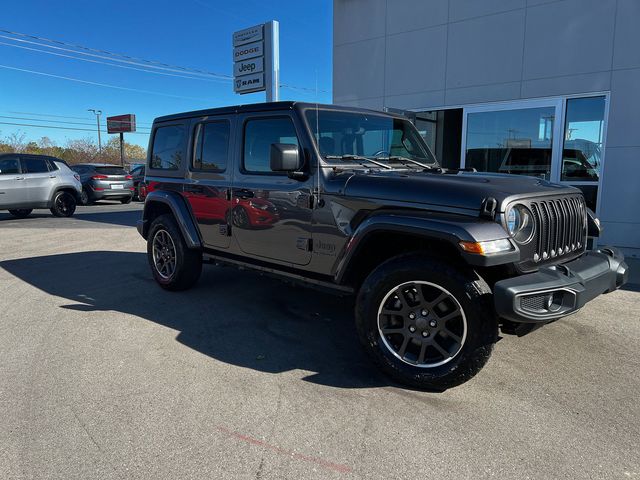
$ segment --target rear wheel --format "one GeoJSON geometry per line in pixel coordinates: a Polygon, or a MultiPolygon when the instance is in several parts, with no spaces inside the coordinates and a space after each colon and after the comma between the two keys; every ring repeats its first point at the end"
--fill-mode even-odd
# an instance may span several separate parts
{"type": "Polygon", "coordinates": [[[71,217],[74,213],[76,209],[76,200],[74,196],[70,193],[66,191],[60,191],[55,194],[53,201],[53,205],[50,210],[53,215],[57,217],[71,217]]]}
{"type": "Polygon", "coordinates": [[[10,214],[17,218],[25,218],[31,214],[33,210],[31,209],[13,209],[8,211],[10,214]]]}
{"type": "Polygon", "coordinates": [[[455,266],[425,255],[409,254],[390,259],[374,270],[364,282],[358,295],[356,309],[356,324],[361,342],[376,364],[396,381],[419,389],[442,390],[464,383],[478,373],[487,361],[497,339],[498,325],[489,300],[491,292],[487,284],[473,270],[455,266]]]}
{"type": "Polygon", "coordinates": [[[83,188],[80,195],[80,204],[83,205],[87,206],[86,205],[90,204],[90,198],[88,193],[86,189],[84,188],[83,188]]]}
{"type": "Polygon", "coordinates": [[[196,283],[201,273],[202,267],[202,256],[200,250],[188,249],[177,224],[172,215],[167,214],[160,216],[154,220],[150,226],[147,243],[147,251],[148,261],[155,279],[160,286],[167,290],[177,291],[188,289],[196,283]]]}
{"type": "Polygon", "coordinates": [[[122,204],[127,204],[131,203],[132,199],[132,197],[130,196],[126,198],[124,198],[120,200],[122,204]]]}

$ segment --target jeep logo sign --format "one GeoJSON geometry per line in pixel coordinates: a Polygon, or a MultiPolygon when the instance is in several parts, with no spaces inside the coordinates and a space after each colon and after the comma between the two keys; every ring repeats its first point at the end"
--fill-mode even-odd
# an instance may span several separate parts
{"type": "Polygon", "coordinates": [[[264,67],[264,63],[263,58],[257,58],[253,59],[234,63],[234,77],[238,77],[244,75],[263,72],[264,67]]]}

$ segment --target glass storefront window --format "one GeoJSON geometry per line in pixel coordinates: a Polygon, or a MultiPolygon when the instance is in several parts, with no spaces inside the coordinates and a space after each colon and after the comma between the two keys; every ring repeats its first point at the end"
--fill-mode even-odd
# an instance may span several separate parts
{"type": "Polygon", "coordinates": [[[567,99],[564,130],[564,140],[562,160],[561,179],[582,190],[588,207],[595,211],[597,203],[598,186],[595,182],[599,181],[602,160],[605,108],[605,97],[600,95],[595,97],[575,98],[567,99]]]}
{"type": "Polygon", "coordinates": [[[551,106],[544,107],[501,110],[469,113],[467,117],[465,166],[475,168],[480,171],[537,176],[549,180],[551,176],[551,166],[555,112],[555,107],[551,106]]]}
{"type": "Polygon", "coordinates": [[[562,171],[561,180],[566,181],[598,181],[600,172],[604,124],[605,104],[605,96],[578,98],[567,99],[566,105],[566,116],[564,136],[562,171]]]}

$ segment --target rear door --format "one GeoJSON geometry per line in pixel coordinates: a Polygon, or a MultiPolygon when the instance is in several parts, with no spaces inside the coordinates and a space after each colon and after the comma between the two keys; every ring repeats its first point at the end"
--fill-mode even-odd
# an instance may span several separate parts
{"type": "Polygon", "coordinates": [[[187,173],[183,191],[183,195],[190,205],[205,245],[212,248],[225,249],[230,246],[229,209],[230,205],[232,156],[231,133],[234,129],[235,115],[213,117],[205,117],[191,121],[191,147],[187,173]]]}
{"type": "Polygon", "coordinates": [[[50,201],[53,192],[53,188],[57,183],[57,172],[50,171],[48,162],[45,158],[34,156],[21,156],[22,169],[25,179],[26,185],[28,192],[27,194],[30,204],[45,204],[50,201]]]}
{"type": "Polygon", "coordinates": [[[8,208],[14,206],[19,206],[28,204],[28,199],[25,178],[21,171],[19,160],[17,156],[4,156],[0,158],[0,208],[8,208]]]}
{"type": "Polygon", "coordinates": [[[312,177],[302,179],[290,178],[286,173],[270,171],[270,150],[273,143],[297,144],[302,152],[311,148],[303,143],[302,126],[297,124],[298,120],[289,110],[281,113],[270,112],[244,114],[238,117],[238,136],[239,164],[234,170],[231,212],[233,235],[242,251],[251,255],[298,265],[306,265],[311,261],[312,177]]]}

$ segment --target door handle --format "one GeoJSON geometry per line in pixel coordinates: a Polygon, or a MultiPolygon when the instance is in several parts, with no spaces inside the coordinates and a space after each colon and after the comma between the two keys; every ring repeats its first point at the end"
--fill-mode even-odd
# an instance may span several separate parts
{"type": "Polygon", "coordinates": [[[57,176],[55,175],[50,175],[49,178],[57,178],[57,176]]]}
{"type": "Polygon", "coordinates": [[[24,180],[25,178],[26,177],[22,177],[18,176],[19,177],[15,177],[15,180],[24,180]]]}
{"type": "Polygon", "coordinates": [[[236,191],[236,196],[241,199],[246,199],[255,197],[254,196],[254,192],[250,190],[246,189],[241,189],[236,191]]]}

